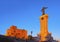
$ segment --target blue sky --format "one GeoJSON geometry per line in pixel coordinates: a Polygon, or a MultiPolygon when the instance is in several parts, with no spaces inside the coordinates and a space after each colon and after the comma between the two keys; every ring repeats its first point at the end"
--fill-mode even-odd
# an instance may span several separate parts
{"type": "Polygon", "coordinates": [[[28,31],[28,33],[29,35],[32,30],[33,32],[33,36],[37,35],[40,31],[40,21],[39,17],[42,15],[41,8],[44,6],[48,7],[47,11],[46,9],[46,12],[49,16],[48,20],[48,24],[49,32],[51,32],[53,37],[56,38],[60,38],[60,0],[0,0],[0,34],[4,34],[3,35],[5,34],[7,29],[9,29],[10,26],[13,25],[17,26],[19,29],[24,29],[28,31]]]}

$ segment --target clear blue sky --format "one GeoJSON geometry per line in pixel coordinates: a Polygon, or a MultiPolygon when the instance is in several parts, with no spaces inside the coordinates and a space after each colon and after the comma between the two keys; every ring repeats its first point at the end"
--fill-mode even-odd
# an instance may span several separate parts
{"type": "Polygon", "coordinates": [[[49,16],[48,23],[49,32],[51,32],[53,37],[56,38],[60,38],[60,0],[0,0],[0,34],[5,34],[7,29],[9,29],[10,26],[13,25],[17,26],[19,29],[24,29],[28,31],[28,33],[29,35],[32,30],[33,32],[33,36],[37,35],[40,31],[40,21],[39,17],[40,17],[42,13],[41,14],[41,9],[43,6],[47,6],[48,8],[46,11],[46,12],[49,16]]]}

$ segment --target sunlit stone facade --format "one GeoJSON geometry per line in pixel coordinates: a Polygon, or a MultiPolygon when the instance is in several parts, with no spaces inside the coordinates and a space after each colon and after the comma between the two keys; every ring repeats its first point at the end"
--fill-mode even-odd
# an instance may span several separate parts
{"type": "Polygon", "coordinates": [[[40,32],[41,40],[43,40],[43,41],[47,39],[45,38],[48,34],[48,15],[46,13],[44,16],[43,14],[40,18],[40,25],[41,23],[40,28],[40,32]]]}
{"type": "Polygon", "coordinates": [[[24,38],[22,39],[27,39],[27,31],[23,29],[17,29],[17,27],[15,26],[11,26],[10,29],[7,30],[6,35],[7,36],[15,37],[18,38],[22,38],[20,39],[24,38]]]}
{"type": "Polygon", "coordinates": [[[48,32],[48,14],[43,14],[45,15],[40,16],[40,41],[47,41],[51,40],[52,42],[53,38],[51,37],[51,33],[48,32]]]}

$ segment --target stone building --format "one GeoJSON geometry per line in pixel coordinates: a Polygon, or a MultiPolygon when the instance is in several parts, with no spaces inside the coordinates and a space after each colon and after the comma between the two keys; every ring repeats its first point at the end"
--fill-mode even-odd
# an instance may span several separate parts
{"type": "Polygon", "coordinates": [[[6,36],[9,36],[18,38],[23,39],[21,38],[26,39],[27,39],[27,31],[23,29],[19,29],[15,26],[11,26],[10,29],[9,28],[6,32],[6,36]]]}

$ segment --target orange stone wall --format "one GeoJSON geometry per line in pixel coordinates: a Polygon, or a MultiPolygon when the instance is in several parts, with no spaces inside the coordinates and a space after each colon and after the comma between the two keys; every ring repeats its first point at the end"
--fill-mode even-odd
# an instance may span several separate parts
{"type": "Polygon", "coordinates": [[[27,39],[27,31],[22,29],[17,29],[17,27],[15,26],[11,26],[10,29],[7,30],[6,35],[9,36],[19,38],[23,39],[21,38],[26,39],[27,39]]]}

